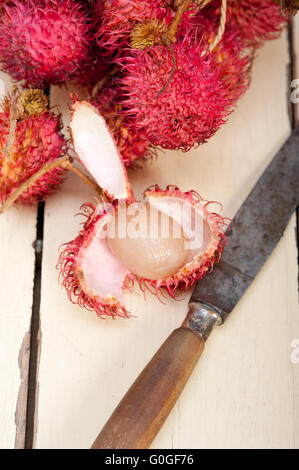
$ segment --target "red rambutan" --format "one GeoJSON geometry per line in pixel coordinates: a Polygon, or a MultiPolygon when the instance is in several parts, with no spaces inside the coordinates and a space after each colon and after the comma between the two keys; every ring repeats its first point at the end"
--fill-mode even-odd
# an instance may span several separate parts
{"type": "MultiPolygon", "coordinates": [[[[0,199],[3,204],[8,197],[34,174],[46,163],[51,162],[64,155],[66,151],[66,143],[60,131],[61,125],[60,117],[46,110],[47,101],[41,90],[27,90],[20,93],[16,100],[14,96],[5,98],[0,117],[0,199]]],[[[33,185],[29,187],[18,197],[17,202],[30,205],[37,201],[42,200],[62,183],[65,170],[61,168],[55,168],[37,180],[33,185]]]]}
{"type": "Polygon", "coordinates": [[[112,204],[84,204],[83,209],[87,214],[87,220],[76,239],[65,245],[58,262],[62,284],[66,289],[70,300],[95,312],[100,316],[116,316],[127,317],[128,313],[123,303],[123,292],[137,282],[142,290],[148,289],[159,296],[166,290],[171,296],[175,296],[177,289],[186,289],[213,269],[213,264],[219,260],[226,240],[224,233],[226,222],[218,215],[208,210],[209,203],[193,191],[182,193],[177,187],[168,186],[165,191],[155,186],[146,190],[144,202],[136,202],[133,197],[125,170],[109,130],[104,120],[90,104],[83,102],[76,102],[71,122],[71,128],[75,149],[82,162],[92,174],[99,185],[112,197],[112,204]]]}
{"type": "Polygon", "coordinates": [[[140,23],[150,19],[156,19],[169,25],[174,14],[173,10],[170,8],[171,0],[118,0],[98,0],[98,14],[100,18],[100,22],[97,33],[97,41],[99,46],[102,50],[104,55],[111,58],[122,54],[124,48],[128,47],[130,43],[130,33],[135,26],[140,23]]]}
{"type": "Polygon", "coordinates": [[[142,50],[131,50],[125,58],[119,60],[124,76],[122,81],[123,105],[133,128],[139,130],[152,144],[168,149],[176,149],[189,150],[192,146],[206,142],[226,120],[238,98],[242,95],[247,88],[249,83],[250,56],[246,55],[242,56],[233,36],[226,36],[212,53],[206,51],[208,42],[203,37],[199,42],[194,35],[186,35],[184,39],[178,40],[172,47],[172,51],[166,46],[156,46],[142,50]]]}
{"type": "Polygon", "coordinates": [[[9,4],[4,6],[0,16],[0,68],[5,72],[9,73],[14,80],[23,81],[29,86],[36,86],[41,88],[48,84],[55,84],[78,78],[91,59],[90,46],[91,41],[90,24],[87,10],[80,1],[70,0],[12,0],[9,4]]]}
{"type": "MultiPolygon", "coordinates": [[[[243,40],[246,45],[257,47],[261,45],[264,41],[274,39],[278,37],[283,29],[287,24],[288,18],[281,13],[280,5],[271,0],[228,0],[227,6],[226,23],[226,27],[237,32],[239,38],[243,40]]],[[[197,16],[200,22],[200,17],[204,16],[211,21],[217,22],[220,16],[220,12],[222,0],[212,0],[197,16]]],[[[196,21],[196,17],[193,19],[196,21]]]]}

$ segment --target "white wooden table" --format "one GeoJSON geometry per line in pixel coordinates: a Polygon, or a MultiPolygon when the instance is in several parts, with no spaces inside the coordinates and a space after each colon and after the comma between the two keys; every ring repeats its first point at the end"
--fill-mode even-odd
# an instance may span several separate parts
{"type": "MultiPolygon", "coordinates": [[[[148,294],[146,302],[138,290],[126,296],[126,303],[136,317],[129,320],[101,320],[95,315],[69,303],[64,290],[58,285],[56,266],[59,245],[70,240],[78,233],[80,220],[74,216],[81,203],[92,200],[93,195],[74,175],[69,175],[62,190],[45,203],[40,302],[39,308],[39,271],[34,278],[36,256],[33,247],[38,227],[41,232],[42,214],[37,219],[37,209],[12,208],[0,218],[0,296],[1,300],[0,333],[0,448],[30,447],[34,432],[34,448],[88,448],[119,400],[152,355],[172,330],[179,325],[186,313],[188,297],[179,302],[169,300],[165,306],[148,294]],[[33,291],[34,295],[34,322],[30,372],[30,388],[26,435],[26,414],[33,291]],[[38,361],[33,360],[36,353],[36,337],[39,341],[38,361]],[[40,336],[37,330],[38,313],[40,316],[40,336]],[[32,422],[33,410],[35,414],[34,428],[32,422]],[[39,369],[35,373],[35,361],[39,369]]],[[[299,448],[299,363],[295,364],[290,361],[291,342],[299,336],[299,320],[297,282],[298,271],[295,231],[296,219],[294,214],[281,241],[225,325],[215,331],[207,343],[206,350],[184,392],[154,443],[152,448],[299,448]]],[[[288,35],[286,31],[280,39],[269,43],[260,50],[253,71],[252,85],[227,124],[205,145],[186,154],[179,152],[166,152],[130,177],[137,195],[152,183],[178,185],[182,190],[195,189],[206,198],[224,202],[224,215],[232,217],[265,167],[290,133],[290,65],[291,59],[288,35]]],[[[296,50],[292,52],[293,78],[299,77],[299,15],[294,26],[296,50]]],[[[51,104],[58,104],[66,111],[67,91],[53,87],[51,91],[51,104]]],[[[0,78],[0,94],[9,89],[9,80],[2,74],[0,78]]],[[[298,105],[293,110],[299,118],[298,105]]]]}

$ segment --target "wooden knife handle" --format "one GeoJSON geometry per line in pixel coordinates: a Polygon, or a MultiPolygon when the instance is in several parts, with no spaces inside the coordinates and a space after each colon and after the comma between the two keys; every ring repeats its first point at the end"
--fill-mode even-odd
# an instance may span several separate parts
{"type": "Polygon", "coordinates": [[[96,439],[91,448],[96,449],[147,449],[159,431],[183,389],[195,366],[204,348],[204,341],[198,333],[186,327],[182,327],[173,331],[141,373],[123,398],[96,439]]]}

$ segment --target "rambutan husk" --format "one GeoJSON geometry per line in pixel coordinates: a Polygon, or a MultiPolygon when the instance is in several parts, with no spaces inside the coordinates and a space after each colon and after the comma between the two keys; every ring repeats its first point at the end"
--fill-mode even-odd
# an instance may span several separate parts
{"type": "MultiPolygon", "coordinates": [[[[146,200],[151,200],[155,198],[179,198],[191,204],[195,207],[200,207],[211,230],[211,240],[205,252],[195,254],[176,274],[157,280],[142,278],[131,272],[117,260],[109,250],[109,246],[106,239],[99,241],[99,231],[109,220],[109,213],[100,206],[96,207],[92,204],[86,204],[80,208],[87,213],[87,219],[81,231],[75,239],[64,246],[61,252],[57,266],[60,272],[60,280],[62,285],[67,291],[68,296],[71,301],[89,310],[93,310],[101,317],[129,317],[130,314],[124,305],[123,292],[137,284],[143,292],[149,291],[160,299],[164,297],[166,293],[175,298],[184,290],[186,290],[208,273],[212,271],[214,264],[218,262],[226,242],[226,237],[224,233],[227,227],[227,220],[208,210],[209,202],[205,201],[194,191],[183,193],[176,187],[169,186],[164,190],[156,186],[145,191],[146,200]],[[99,289],[95,289],[94,285],[98,287],[100,283],[104,283],[102,294],[99,289]],[[111,277],[111,291],[107,291],[111,277]],[[96,265],[96,275],[91,273],[96,265]],[[100,252],[102,256],[96,257],[100,252]]],[[[114,209],[118,211],[118,202],[114,200],[114,209]]]]}

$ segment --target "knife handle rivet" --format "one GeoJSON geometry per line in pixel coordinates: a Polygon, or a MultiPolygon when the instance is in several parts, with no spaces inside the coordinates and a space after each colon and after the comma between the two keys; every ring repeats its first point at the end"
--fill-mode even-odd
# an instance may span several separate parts
{"type": "Polygon", "coordinates": [[[187,315],[182,325],[195,331],[203,337],[204,341],[206,341],[214,327],[214,326],[222,324],[222,319],[220,315],[208,306],[203,304],[199,302],[191,302],[189,305],[189,310],[187,315]]]}

